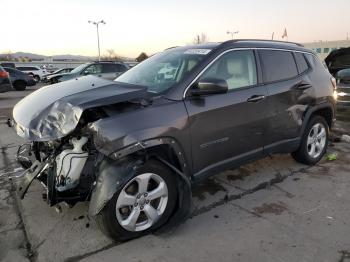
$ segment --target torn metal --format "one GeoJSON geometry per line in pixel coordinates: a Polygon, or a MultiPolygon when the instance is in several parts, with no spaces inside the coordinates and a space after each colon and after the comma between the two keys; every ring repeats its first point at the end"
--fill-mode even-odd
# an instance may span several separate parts
{"type": "Polygon", "coordinates": [[[105,105],[109,105],[131,100],[133,99],[146,97],[147,93],[145,87],[119,83],[92,76],[87,76],[55,85],[51,85],[40,89],[34,92],[23,99],[14,107],[13,114],[17,134],[26,139],[32,141],[47,141],[57,139],[64,137],[73,131],[78,124],[84,110],[105,105]]]}

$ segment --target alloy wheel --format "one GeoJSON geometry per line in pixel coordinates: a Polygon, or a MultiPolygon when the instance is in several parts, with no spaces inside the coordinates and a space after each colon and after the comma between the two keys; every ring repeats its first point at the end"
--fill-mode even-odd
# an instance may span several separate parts
{"type": "Polygon", "coordinates": [[[143,231],[149,228],[159,220],[163,214],[167,206],[168,200],[168,189],[166,183],[159,175],[152,173],[145,173],[136,176],[124,186],[119,195],[116,204],[116,216],[119,223],[123,228],[129,231],[143,231]]]}
{"type": "Polygon", "coordinates": [[[325,126],[320,123],[316,123],[310,130],[307,140],[307,151],[310,157],[315,158],[319,157],[320,155],[323,151],[326,145],[327,135],[325,126]]]}

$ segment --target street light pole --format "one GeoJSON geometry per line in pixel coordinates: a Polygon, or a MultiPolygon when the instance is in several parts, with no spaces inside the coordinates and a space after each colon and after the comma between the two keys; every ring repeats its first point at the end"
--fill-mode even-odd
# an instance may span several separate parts
{"type": "Polygon", "coordinates": [[[88,23],[91,23],[96,26],[97,32],[98,49],[98,61],[100,61],[100,48],[99,33],[99,24],[105,24],[107,23],[103,20],[97,22],[93,21],[90,21],[89,19],[88,23]]]}
{"type": "Polygon", "coordinates": [[[239,33],[239,31],[227,31],[227,34],[230,34],[233,41],[234,38],[234,35],[239,33]]]}

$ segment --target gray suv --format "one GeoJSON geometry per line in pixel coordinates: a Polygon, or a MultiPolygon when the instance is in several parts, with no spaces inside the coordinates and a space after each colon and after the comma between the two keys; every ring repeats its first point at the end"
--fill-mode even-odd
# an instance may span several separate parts
{"type": "Polygon", "coordinates": [[[128,65],[118,62],[104,62],[94,62],[83,64],[79,66],[74,69],[69,73],[59,74],[55,75],[55,82],[53,83],[61,82],[84,76],[90,75],[94,75],[109,80],[113,80],[120,75],[129,69],[128,65]]]}
{"type": "Polygon", "coordinates": [[[34,178],[45,184],[48,204],[52,206],[64,201],[71,205],[79,201],[90,201],[89,212],[96,220],[106,234],[117,240],[126,240],[146,234],[166,225],[171,226],[187,217],[191,209],[191,188],[193,184],[227,169],[235,168],[245,163],[276,153],[290,153],[297,161],[310,165],[317,163],[325,154],[334,117],[335,101],[334,97],[335,81],[314,53],[298,44],[273,41],[236,40],[227,42],[171,48],[149,58],[118,77],[114,82],[91,76],[61,83],[59,88],[46,87],[35,92],[15,106],[13,113],[18,135],[31,142],[20,148],[18,158],[22,165],[29,168],[20,180],[17,188],[22,199],[34,178]]]}

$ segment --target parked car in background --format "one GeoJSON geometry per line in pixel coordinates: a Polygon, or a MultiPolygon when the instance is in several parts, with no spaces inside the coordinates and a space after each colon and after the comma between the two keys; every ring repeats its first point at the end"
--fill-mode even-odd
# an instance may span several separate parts
{"type": "MultiPolygon", "coordinates": [[[[33,165],[17,180],[19,196],[23,198],[33,179],[38,178],[47,192],[46,200],[52,207],[62,201],[72,205],[79,201],[90,200],[89,215],[96,218],[104,233],[117,240],[127,240],[153,232],[167,223],[174,224],[188,215],[191,209],[191,184],[197,182],[228,169],[236,168],[248,162],[277,153],[291,153],[296,161],[312,166],[320,161],[326,152],[329,140],[329,131],[333,124],[335,113],[334,80],[315,53],[298,44],[273,41],[235,40],[224,42],[172,48],[148,58],[120,76],[113,82],[97,77],[87,76],[64,82],[38,90],[21,100],[14,108],[13,113],[17,134],[31,143],[26,153],[20,147],[18,159],[27,161],[30,151],[33,165]]],[[[86,72],[86,66],[104,66],[103,62],[80,66],[80,72],[86,72]]]]}
{"type": "Polygon", "coordinates": [[[11,82],[9,77],[9,73],[1,66],[0,67],[0,93],[7,92],[7,91],[11,91],[13,90],[11,82]]]}
{"type": "Polygon", "coordinates": [[[12,68],[16,69],[15,63],[7,62],[4,62],[0,63],[0,65],[3,67],[12,68]]]}
{"type": "Polygon", "coordinates": [[[340,109],[350,109],[350,68],[346,69],[344,69],[337,72],[335,76],[337,83],[337,88],[336,92],[337,96],[337,108],[340,109]]]}
{"type": "Polygon", "coordinates": [[[59,69],[51,73],[47,74],[42,77],[41,81],[45,83],[49,83],[53,84],[58,82],[58,78],[62,75],[68,73],[69,73],[75,68],[62,68],[64,69],[59,69]]]}
{"type": "Polygon", "coordinates": [[[129,66],[123,63],[119,62],[108,62],[101,61],[99,62],[92,62],[80,65],[74,69],[69,73],[55,76],[56,79],[57,77],[58,82],[61,82],[69,80],[83,76],[92,75],[93,75],[106,79],[113,80],[120,75],[129,69],[129,66]]]}
{"type": "Polygon", "coordinates": [[[33,76],[34,80],[37,82],[39,82],[44,75],[47,74],[47,70],[36,66],[20,66],[15,68],[17,69],[28,74],[33,76]]]}
{"type": "Polygon", "coordinates": [[[4,67],[5,70],[9,73],[10,79],[12,83],[13,88],[18,91],[22,91],[26,89],[27,86],[32,86],[36,85],[36,81],[34,80],[32,75],[29,75],[19,70],[7,67],[4,67]]]}
{"type": "Polygon", "coordinates": [[[342,48],[333,51],[326,57],[325,62],[328,69],[331,74],[336,78],[337,86],[336,94],[337,96],[337,109],[350,109],[350,48],[342,48]]]}
{"type": "Polygon", "coordinates": [[[345,69],[350,68],[350,48],[342,48],[340,49],[334,50],[325,58],[325,62],[328,69],[330,73],[334,76],[335,76],[337,72],[343,69],[345,69]]]}

